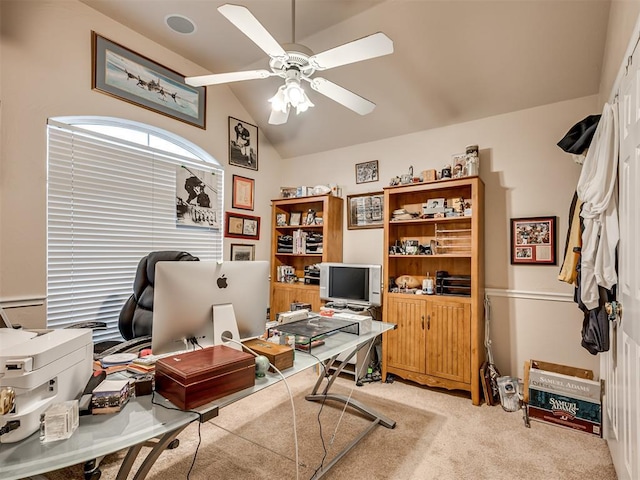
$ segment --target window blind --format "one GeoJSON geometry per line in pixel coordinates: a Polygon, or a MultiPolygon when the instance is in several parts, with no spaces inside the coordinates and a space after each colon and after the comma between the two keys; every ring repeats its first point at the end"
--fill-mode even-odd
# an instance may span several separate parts
{"type": "Polygon", "coordinates": [[[123,304],[131,294],[138,261],[150,252],[160,250],[184,250],[204,260],[222,260],[222,225],[224,172],[218,165],[139,145],[73,127],[49,122],[48,130],[48,182],[47,205],[48,222],[47,323],[49,328],[61,328],[77,322],[102,321],[107,323],[108,329],[94,331],[94,340],[119,339],[118,317],[123,304]],[[176,226],[176,170],[182,166],[213,173],[214,187],[217,191],[217,205],[211,205],[220,214],[220,229],[182,226],[176,226]]]}

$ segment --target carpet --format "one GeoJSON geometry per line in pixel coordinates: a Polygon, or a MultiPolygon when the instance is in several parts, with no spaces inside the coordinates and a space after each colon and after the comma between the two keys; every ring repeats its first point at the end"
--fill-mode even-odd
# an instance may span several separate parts
{"type": "MultiPolygon", "coordinates": [[[[274,406],[272,401],[260,402],[259,394],[222,409],[218,417],[200,426],[201,443],[198,449],[197,459],[189,478],[193,480],[236,479],[250,480],[296,478],[291,402],[286,398],[274,406]]],[[[392,430],[378,425],[328,473],[324,478],[363,478],[371,479],[409,478],[414,468],[445,421],[445,417],[428,411],[418,410],[403,404],[369,395],[357,388],[353,397],[399,423],[392,430]],[[380,463],[380,452],[384,452],[385,461],[380,463]]],[[[335,454],[348,444],[368,425],[369,421],[351,407],[343,414],[343,405],[328,400],[325,404],[305,400],[306,391],[294,394],[299,450],[299,477],[309,479],[325,457],[320,431],[327,451],[325,463],[329,463],[335,454]]],[[[192,424],[178,437],[181,442],[177,449],[164,452],[148,475],[148,480],[164,480],[186,478],[198,443],[198,424],[192,424]]],[[[105,457],[101,464],[102,480],[115,479],[124,451],[105,457]]],[[[75,466],[46,474],[50,480],[83,479],[81,466],[75,466]]],[[[342,393],[349,395],[349,390],[342,388],[342,393]]]]}

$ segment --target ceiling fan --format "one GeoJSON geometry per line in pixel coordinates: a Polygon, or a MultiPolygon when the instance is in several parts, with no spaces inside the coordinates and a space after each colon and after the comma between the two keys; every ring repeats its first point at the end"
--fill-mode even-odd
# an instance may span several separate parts
{"type": "Polygon", "coordinates": [[[301,81],[307,81],[312,89],[361,115],[369,114],[377,106],[372,102],[326,79],[312,76],[316,72],[393,53],[393,42],[383,33],[379,32],[368,36],[316,54],[306,47],[295,43],[295,0],[292,0],[292,21],[293,43],[280,45],[246,7],[229,4],[220,5],[217,10],[223,15],[270,57],[269,65],[270,69],[252,70],[191,77],[186,77],[185,82],[192,86],[201,86],[219,84],[278,76],[286,81],[269,101],[272,105],[272,112],[269,119],[270,124],[279,125],[287,122],[290,109],[295,107],[297,115],[314,106],[309,99],[301,86],[301,81]]]}

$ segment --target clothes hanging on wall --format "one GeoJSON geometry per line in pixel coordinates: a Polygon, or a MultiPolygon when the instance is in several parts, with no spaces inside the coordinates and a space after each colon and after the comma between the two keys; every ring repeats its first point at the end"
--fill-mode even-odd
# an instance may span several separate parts
{"type": "Polygon", "coordinates": [[[559,280],[575,285],[574,300],[584,315],[581,333],[582,337],[581,346],[592,354],[608,351],[610,347],[609,326],[609,317],[605,310],[605,303],[615,300],[616,268],[616,251],[618,231],[616,201],[617,196],[616,181],[618,154],[617,121],[617,105],[606,104],[602,115],[591,115],[575,125],[557,145],[565,151],[574,155],[581,155],[583,167],[577,190],[574,194],[569,213],[569,228],[567,234],[564,259],[558,276],[559,280]]]}
{"type": "Polygon", "coordinates": [[[577,285],[578,267],[580,260],[580,255],[582,243],[580,213],[582,202],[578,197],[577,192],[575,192],[571,204],[569,214],[569,225],[565,245],[565,254],[558,277],[559,280],[570,284],[577,285]]]}
{"type": "Polygon", "coordinates": [[[601,117],[601,115],[590,115],[574,125],[557,144],[562,149],[567,153],[581,155],[590,145],[601,117]]]}
{"type": "Polygon", "coordinates": [[[607,103],[604,107],[603,113],[583,165],[577,188],[578,197],[583,203],[580,215],[583,221],[581,260],[581,301],[590,310],[598,307],[600,298],[598,285],[610,290],[617,283],[616,260],[616,249],[619,238],[619,231],[617,211],[617,173],[619,144],[618,139],[618,115],[617,104],[611,105],[607,103]]]}

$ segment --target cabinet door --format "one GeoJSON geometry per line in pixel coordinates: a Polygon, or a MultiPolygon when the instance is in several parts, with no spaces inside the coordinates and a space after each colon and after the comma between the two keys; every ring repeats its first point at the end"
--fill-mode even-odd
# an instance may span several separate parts
{"type": "Polygon", "coordinates": [[[275,320],[277,313],[289,311],[291,303],[296,302],[310,303],[312,311],[316,312],[320,310],[319,288],[301,288],[283,283],[281,284],[277,283],[272,286],[273,292],[271,306],[271,320],[275,320]]]}
{"type": "Polygon", "coordinates": [[[386,311],[386,321],[397,324],[396,329],[387,333],[386,361],[388,366],[419,373],[425,373],[425,301],[419,298],[415,299],[410,299],[388,296],[385,307],[386,311]]]}
{"type": "Polygon", "coordinates": [[[285,284],[276,284],[272,286],[273,291],[271,304],[270,309],[270,320],[276,320],[278,312],[279,313],[285,312],[290,310],[291,296],[291,288],[285,284]]]}
{"type": "Polygon", "coordinates": [[[431,296],[427,310],[427,330],[426,335],[427,349],[426,373],[438,377],[465,383],[471,383],[471,362],[470,305],[466,303],[449,302],[440,300],[434,300],[431,296]]]}
{"type": "Polygon", "coordinates": [[[296,302],[307,303],[311,305],[311,310],[314,312],[318,312],[320,309],[319,288],[307,288],[305,289],[293,289],[292,293],[292,298],[290,303],[296,302]]]}

